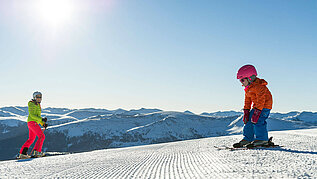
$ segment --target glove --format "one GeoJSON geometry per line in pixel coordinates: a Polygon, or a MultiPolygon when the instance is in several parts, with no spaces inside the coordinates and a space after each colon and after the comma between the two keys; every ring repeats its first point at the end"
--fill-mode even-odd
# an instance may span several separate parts
{"type": "Polygon", "coordinates": [[[44,123],[43,126],[45,129],[49,126],[48,125],[47,123],[44,123]]]}
{"type": "Polygon", "coordinates": [[[244,113],[243,120],[244,124],[245,124],[249,121],[250,111],[249,109],[244,109],[244,113]]]}
{"type": "Polygon", "coordinates": [[[261,110],[254,108],[254,112],[251,119],[251,122],[255,124],[258,122],[261,112],[261,110]]]}
{"type": "Polygon", "coordinates": [[[42,119],[42,120],[45,124],[47,121],[47,117],[43,118],[42,119]]]}

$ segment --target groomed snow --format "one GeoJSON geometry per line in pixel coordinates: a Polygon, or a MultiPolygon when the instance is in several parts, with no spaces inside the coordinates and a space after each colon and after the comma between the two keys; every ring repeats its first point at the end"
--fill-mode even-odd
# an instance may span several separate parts
{"type": "Polygon", "coordinates": [[[0,162],[0,178],[98,178],[182,178],[286,178],[317,178],[317,129],[309,129],[307,130],[298,130],[270,132],[270,136],[274,136],[273,141],[278,144],[286,146],[282,149],[266,149],[244,150],[232,151],[215,149],[214,146],[230,145],[235,142],[241,139],[241,135],[207,138],[176,142],[124,148],[103,150],[59,156],[40,158],[27,161],[16,161],[16,160],[0,162]]]}

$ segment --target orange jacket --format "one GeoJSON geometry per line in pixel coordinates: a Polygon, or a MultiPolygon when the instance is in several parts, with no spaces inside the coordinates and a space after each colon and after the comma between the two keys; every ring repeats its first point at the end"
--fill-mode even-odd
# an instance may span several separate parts
{"type": "Polygon", "coordinates": [[[253,102],[253,108],[258,108],[256,109],[262,110],[263,108],[272,109],[272,106],[273,102],[271,93],[267,87],[266,86],[268,83],[263,79],[256,78],[255,81],[250,84],[245,90],[245,102],[244,109],[251,109],[251,105],[253,102]]]}

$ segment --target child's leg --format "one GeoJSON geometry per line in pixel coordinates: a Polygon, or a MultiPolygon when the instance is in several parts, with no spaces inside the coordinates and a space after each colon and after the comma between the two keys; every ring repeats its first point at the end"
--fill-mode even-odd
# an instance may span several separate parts
{"type": "Polygon", "coordinates": [[[264,108],[261,113],[260,117],[258,121],[255,125],[255,132],[256,140],[261,140],[268,141],[268,137],[267,124],[266,120],[269,116],[270,112],[270,109],[268,109],[264,108]]]}
{"type": "Polygon", "coordinates": [[[246,140],[252,142],[254,139],[254,126],[252,122],[251,123],[251,118],[254,112],[254,110],[251,110],[249,120],[244,126],[243,130],[244,140],[246,140]]]}
{"type": "Polygon", "coordinates": [[[38,124],[36,122],[36,124],[32,129],[34,133],[35,133],[38,138],[38,139],[34,147],[34,150],[40,152],[41,152],[43,143],[45,139],[45,136],[42,130],[38,124]]]}
{"type": "Polygon", "coordinates": [[[36,124],[36,122],[32,121],[27,123],[29,131],[29,136],[28,140],[24,143],[20,150],[21,155],[23,152],[23,149],[24,151],[24,152],[28,152],[27,151],[26,149],[25,151],[24,148],[29,148],[31,146],[35,139],[36,135],[31,128],[35,125],[31,124],[34,123],[36,124]]]}

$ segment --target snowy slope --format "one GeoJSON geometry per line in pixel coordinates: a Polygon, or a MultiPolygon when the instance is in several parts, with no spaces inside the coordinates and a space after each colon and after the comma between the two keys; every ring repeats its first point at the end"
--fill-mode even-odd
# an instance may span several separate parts
{"type": "Polygon", "coordinates": [[[51,157],[41,158],[24,161],[4,161],[0,162],[0,178],[74,178],[183,178],[317,178],[317,142],[317,129],[309,129],[307,130],[299,130],[270,132],[270,135],[274,136],[274,142],[286,146],[281,149],[262,149],[231,151],[225,150],[217,150],[213,146],[229,145],[241,139],[239,135],[216,137],[184,141],[114,149],[99,150],[90,152],[51,157]]]}

